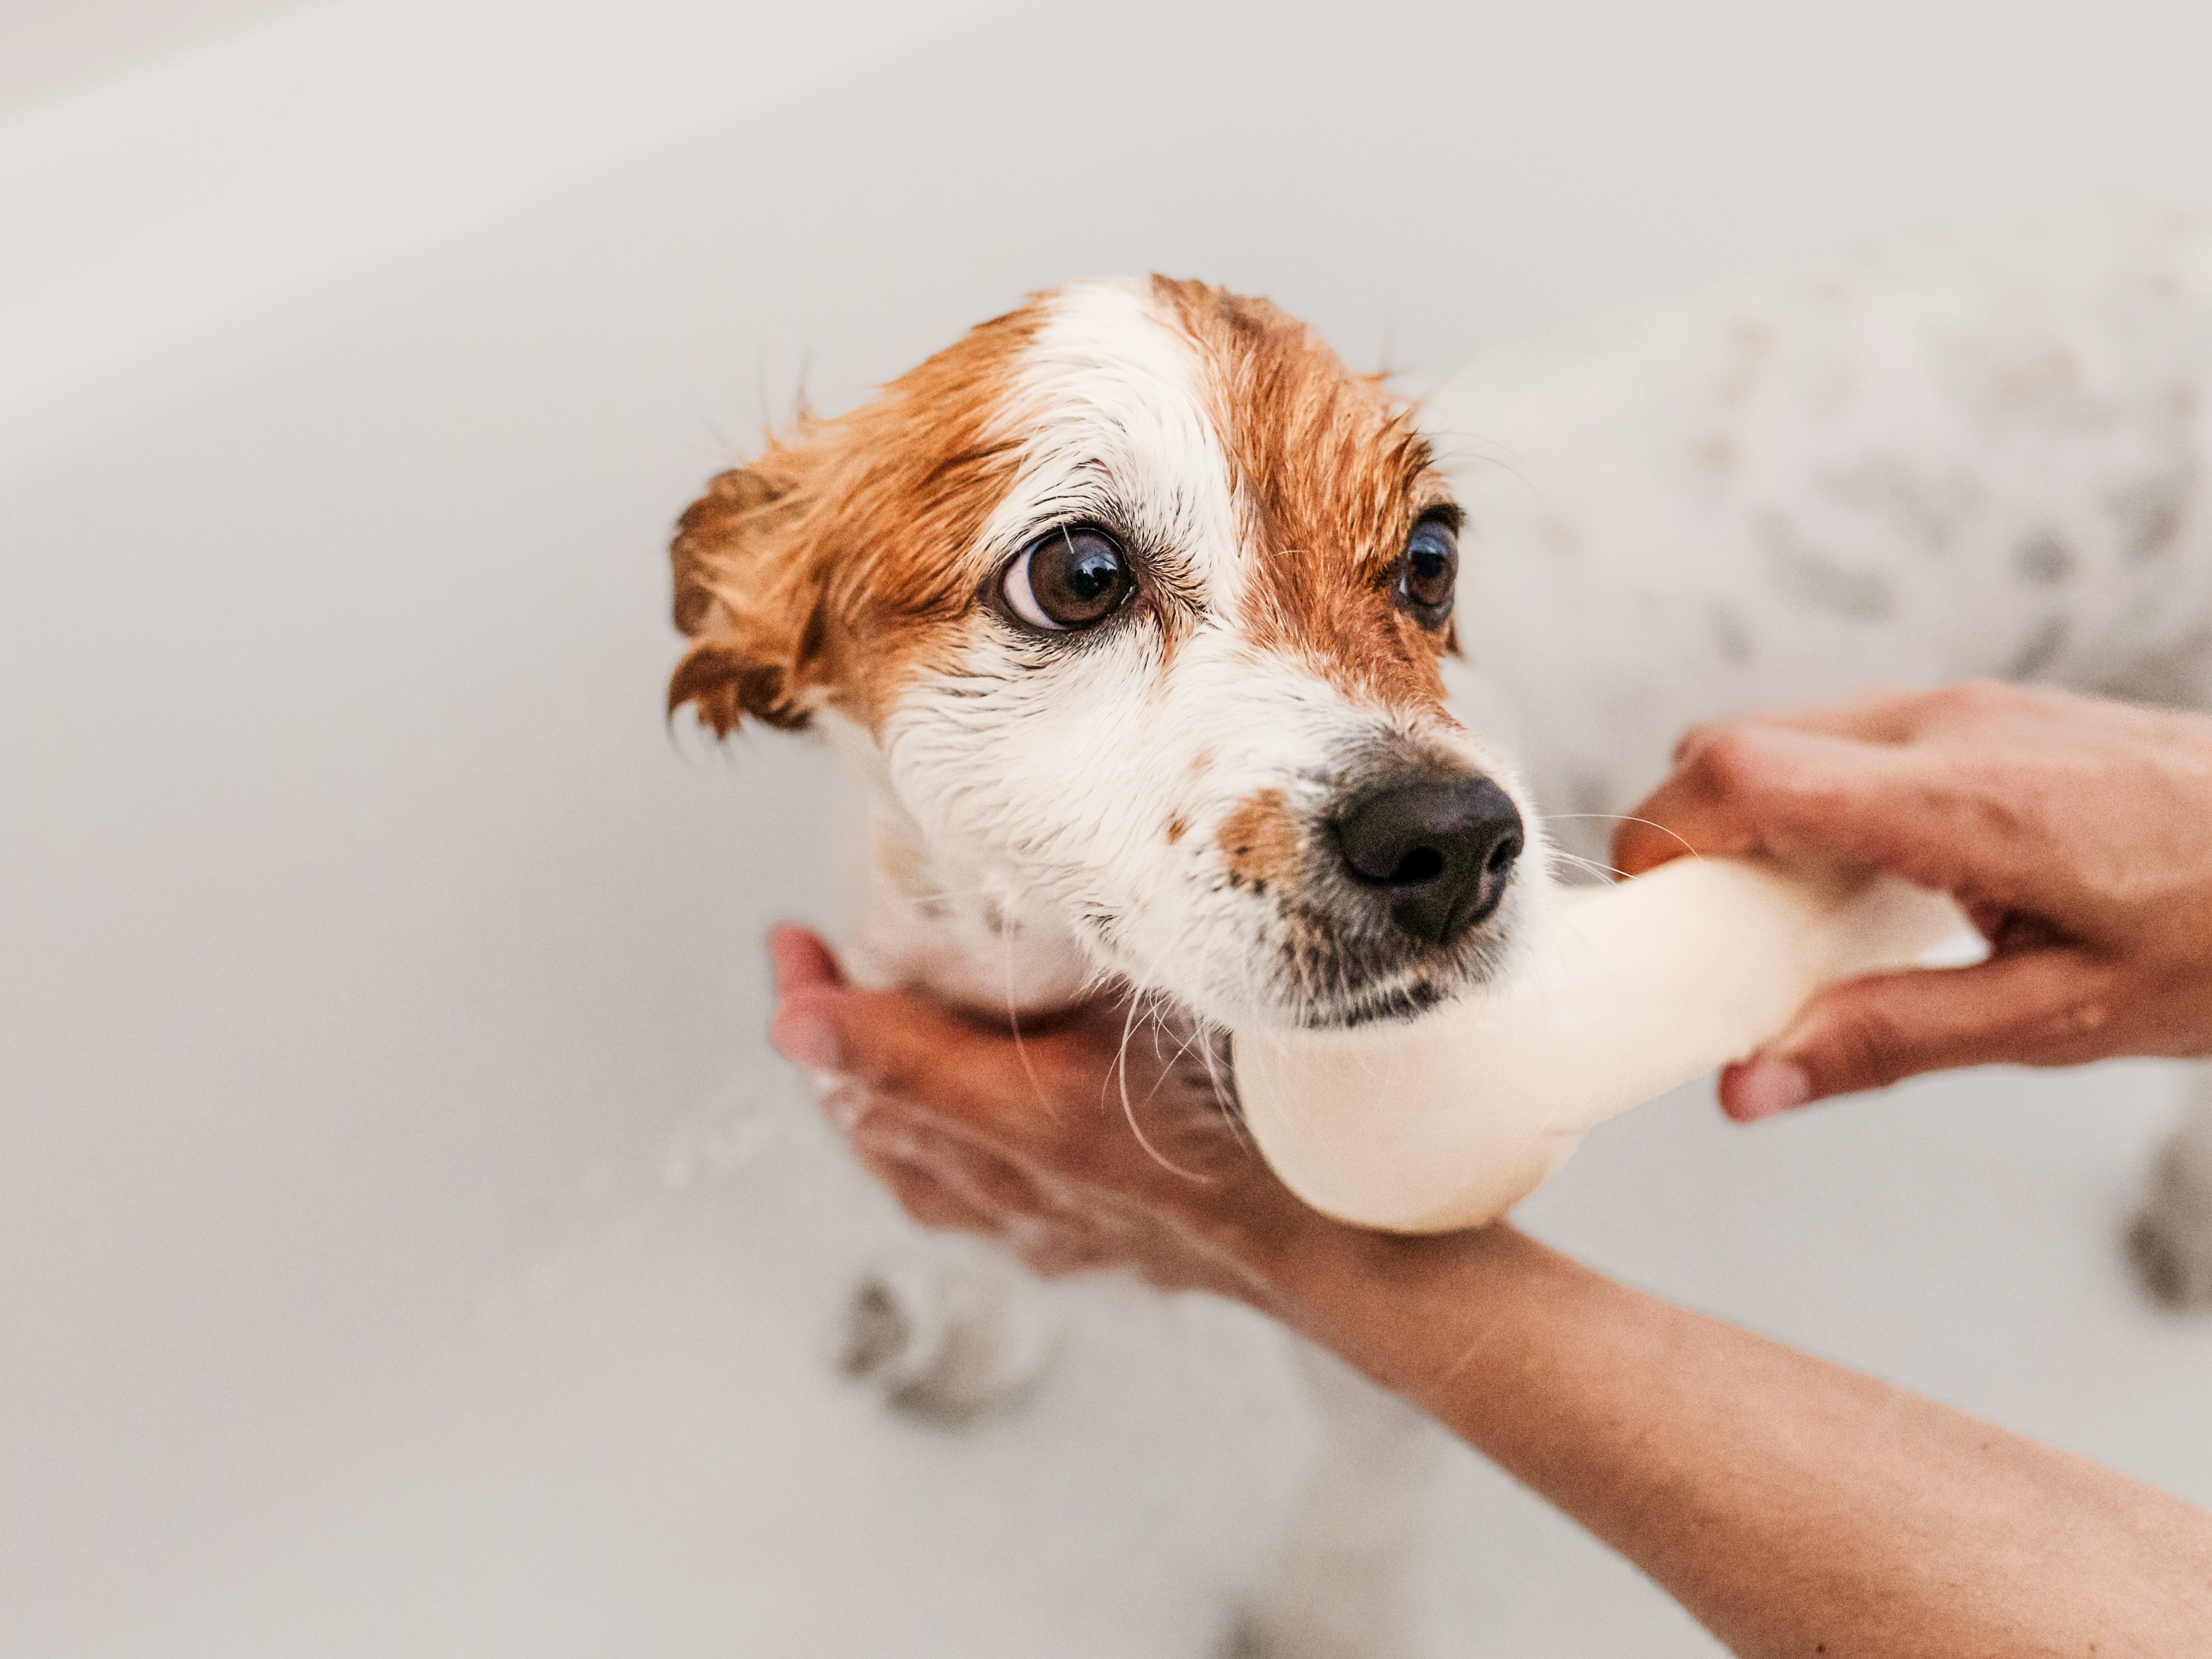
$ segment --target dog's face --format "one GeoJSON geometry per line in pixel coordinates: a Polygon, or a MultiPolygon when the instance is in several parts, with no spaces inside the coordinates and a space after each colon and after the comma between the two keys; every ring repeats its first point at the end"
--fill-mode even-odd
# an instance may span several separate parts
{"type": "Polygon", "coordinates": [[[1070,286],[978,329],[843,419],[802,422],[751,466],[724,475],[685,515],[675,546],[678,623],[695,639],[670,690],[720,732],[748,714],[787,727],[827,714],[866,734],[934,860],[1015,916],[1055,912],[1097,966],[1230,1024],[1338,1025],[1418,1010],[1493,970],[1528,896],[1523,816],[1494,758],[1444,712],[1437,659],[1449,649],[1459,514],[1407,409],[1270,304],[1157,278],[1070,286]]]}

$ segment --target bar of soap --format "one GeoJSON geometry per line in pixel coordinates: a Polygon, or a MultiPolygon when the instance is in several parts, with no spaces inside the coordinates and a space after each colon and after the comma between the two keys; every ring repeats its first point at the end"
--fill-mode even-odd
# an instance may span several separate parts
{"type": "Polygon", "coordinates": [[[1972,930],[1950,898],[1875,872],[1783,867],[1762,860],[1687,858],[1610,887],[1561,892],[1553,914],[1506,980],[1408,1021],[1327,1031],[1238,1030],[1231,1040],[1237,1091],[1249,1131],[1273,1169],[1298,1196],[1325,1213],[1364,1226],[1408,1233],[1445,1231],[1493,1220],[1557,1172],[1594,1125],[1754,1049],[1779,1032],[1813,990],[1839,979],[1908,966],[1972,930]]]}

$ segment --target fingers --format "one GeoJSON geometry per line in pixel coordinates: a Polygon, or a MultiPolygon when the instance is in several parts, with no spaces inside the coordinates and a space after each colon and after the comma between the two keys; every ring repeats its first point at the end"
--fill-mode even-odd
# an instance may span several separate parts
{"type": "MultiPolygon", "coordinates": [[[[1004,1036],[976,1027],[935,1004],[903,994],[861,991],[850,988],[829,947],[807,928],[787,925],[773,931],[769,943],[781,1000],[770,1027],[771,1041],[788,1059],[818,1073],[834,1073],[865,1091],[982,1107],[1002,1099],[1020,1065],[1004,1036]]],[[[1033,1096],[1035,1090],[1022,1073],[1020,1093],[1033,1096]]]]}
{"type": "Polygon", "coordinates": [[[847,981],[827,945],[808,929],[794,925],[782,925],[771,931],[769,943],[780,1003],[770,1025],[771,1041],[787,1058],[817,1073],[836,1073],[842,1064],[842,1037],[830,1010],[847,981]]]}
{"type": "Polygon", "coordinates": [[[2039,748],[2050,728],[2112,718],[2101,704],[1990,681],[1970,682],[1926,690],[1874,690],[1844,700],[1694,726],[1676,745],[1673,775],[1638,807],[1616,835],[1613,863],[1632,875],[1690,851],[1722,854],[1765,850],[1882,864],[1909,875],[1898,858],[1927,855],[1932,842],[1927,825],[1899,814],[1936,784],[1952,781],[1964,752],[1989,753],[2004,740],[2039,748]],[[1869,792],[1887,786],[1888,798],[1869,792]]]}
{"type": "Polygon", "coordinates": [[[1875,744],[1901,744],[1910,741],[1925,729],[1942,692],[1871,686],[1849,697],[1823,702],[1765,710],[1736,720],[1713,720],[1693,727],[1679,741],[1674,757],[1678,763],[1703,742],[1731,726],[1753,723],[1875,744]]]}
{"type": "Polygon", "coordinates": [[[847,981],[829,946],[811,930],[797,924],[782,924],[771,930],[769,942],[779,994],[786,994],[815,984],[842,988],[847,981]]]}
{"type": "Polygon", "coordinates": [[[925,1226],[993,1236],[1000,1230],[995,1218],[951,1188],[932,1169],[884,1153],[860,1150],[859,1154],[868,1170],[886,1187],[909,1216],[925,1226]]]}
{"type": "Polygon", "coordinates": [[[1080,1205],[1057,1196],[1046,1181],[983,1146],[900,1112],[867,1118],[850,1137],[854,1152],[912,1218],[926,1226],[961,1231],[991,1237],[1012,1249],[1033,1270],[1050,1277],[1112,1265],[1129,1255],[1103,1234],[1080,1205]]]}
{"type": "Polygon", "coordinates": [[[852,1133],[852,1144],[865,1158],[890,1159],[930,1172],[947,1189],[979,1213],[1002,1220],[1012,1216],[1041,1216],[1055,1207],[1038,1176],[993,1145],[924,1117],[912,1109],[904,1107],[869,1118],[852,1133]]]}
{"type": "Polygon", "coordinates": [[[1844,981],[1814,994],[1786,1031],[1755,1056],[1724,1069],[1719,1086],[1723,1110],[1747,1122],[1814,1100],[1885,1085],[1927,1071],[1992,1063],[2077,1064],[2116,1052],[2114,981],[2104,963],[2076,949],[2034,949],[1960,969],[1910,970],[1844,981]]]}
{"type": "Polygon", "coordinates": [[[790,929],[771,940],[785,994],[770,1026],[771,1039],[783,1054],[817,1073],[817,1084],[839,1079],[841,1095],[866,1110],[870,1103],[897,1100],[950,1127],[965,1128],[1025,1157],[1103,1158],[1109,1148],[1079,1129],[1121,1113],[1123,1098],[1141,1115],[1158,1100],[1170,1117],[1189,1104],[1190,1079],[1204,1073],[1176,1069],[1177,1048],[1158,1031],[1127,1032],[1122,1015],[1111,1010],[1079,1009],[1026,1021],[1012,1030],[908,993],[866,991],[845,986],[825,948],[802,930],[790,929]]]}
{"type": "MultiPolygon", "coordinates": [[[[814,1073],[829,1113],[857,1146],[866,1139],[867,1123],[879,1119],[911,1139],[929,1122],[1023,1159],[1044,1159],[1058,1143],[1069,1066],[1087,1056],[1060,1052],[1085,1035],[1020,1042],[921,997],[902,993],[863,991],[848,986],[827,947],[806,929],[785,927],[770,936],[781,1000],[769,1027],[771,1040],[785,1055],[814,1073]]],[[[1109,1047],[1096,1065],[1103,1072],[1114,1052],[1109,1047]]],[[[991,1199],[969,1193],[968,1200],[988,1207],[991,1199]]]]}
{"type": "Polygon", "coordinates": [[[2064,694],[1993,681],[1966,681],[1934,688],[1869,687],[1843,699],[1758,712],[1735,719],[1709,721],[1692,727],[1678,743],[1674,757],[1678,763],[1702,744],[1733,727],[1757,724],[1871,744],[1901,745],[1920,740],[1938,729],[2049,721],[2053,714],[2094,705],[2064,694]]]}
{"type": "Polygon", "coordinates": [[[1636,875],[1686,853],[1724,856],[1784,850],[1777,841],[1798,841],[1808,823],[1815,835],[1836,823],[1832,812],[1849,810],[1849,796],[1863,787],[1871,757],[1885,753],[1848,739],[1761,722],[1746,721],[1700,729],[1686,738],[1674,772],[1617,830],[1613,861],[1626,874],[1636,875]]]}
{"type": "Polygon", "coordinates": [[[1976,793],[1975,775],[1934,750],[1875,744],[1758,722],[1742,722],[1720,729],[1689,753],[1673,775],[1637,809],[1638,822],[1625,823],[1616,838],[1614,861],[1626,874],[1640,873],[1690,849],[1711,856],[1753,854],[1879,866],[1929,888],[1952,892],[2007,876],[2020,850],[1990,836],[1998,817],[1976,793]]]}

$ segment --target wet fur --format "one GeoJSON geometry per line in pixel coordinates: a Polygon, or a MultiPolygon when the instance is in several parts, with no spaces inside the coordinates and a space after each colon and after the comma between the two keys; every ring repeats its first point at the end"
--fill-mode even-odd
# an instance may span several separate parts
{"type": "MultiPolygon", "coordinates": [[[[986,1006],[1046,1006],[1118,980],[1215,1023],[1341,1023],[1409,1009],[1502,970],[1551,879],[1539,842],[1498,915],[1462,948],[1423,960],[1347,925],[1331,899],[1339,865],[1316,830],[1331,802],[1381,769],[1445,763],[1499,775],[1537,834],[1601,859],[1610,821],[1661,776],[1675,734],[1711,716],[1840,695],[1864,685],[2002,676],[2203,708],[2212,702],[2212,239],[2199,222],[2144,210],[2067,210],[1898,241],[1819,277],[1746,284],[1482,358],[1417,412],[1266,302],[1163,279],[1073,285],[985,325],[847,417],[799,422],[687,512],[676,545],[677,623],[693,641],[670,690],[720,732],[746,717],[823,733],[866,786],[873,854],[858,958],[865,972],[986,1006]],[[990,603],[994,573],[1043,527],[1079,518],[1115,528],[1146,562],[1139,612],[1079,641],[1024,637],[990,603]],[[1381,574],[1420,513],[1449,506],[1466,519],[1455,635],[1425,635],[1381,599],[1381,574]]],[[[1405,1512],[1420,1460],[1376,1450],[1421,1432],[1348,1399],[1283,1582],[1247,1624],[1268,1652],[1376,1656],[1382,1631],[1325,1633],[1300,1607],[1376,1608],[1413,1545],[1374,1548],[1373,1514],[1405,1512]]],[[[2173,1297],[2212,1296],[2212,1107],[2169,1150],[2134,1243],[2154,1283],[2173,1297]]]]}

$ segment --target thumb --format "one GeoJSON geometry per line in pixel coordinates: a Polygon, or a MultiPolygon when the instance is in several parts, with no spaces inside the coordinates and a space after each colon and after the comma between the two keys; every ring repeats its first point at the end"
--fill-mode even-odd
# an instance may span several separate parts
{"type": "Polygon", "coordinates": [[[2071,1066],[2114,1053],[2110,970],[2078,946],[2050,946],[2000,956],[1963,968],[1904,970],[1843,981],[1814,994],[1784,1031],[1750,1058],[1724,1068],[1720,1079],[1721,1104],[1730,1117],[1747,1122],[1819,1099],[1881,1087],[1926,1072],[1993,1063],[2071,1066]]]}

